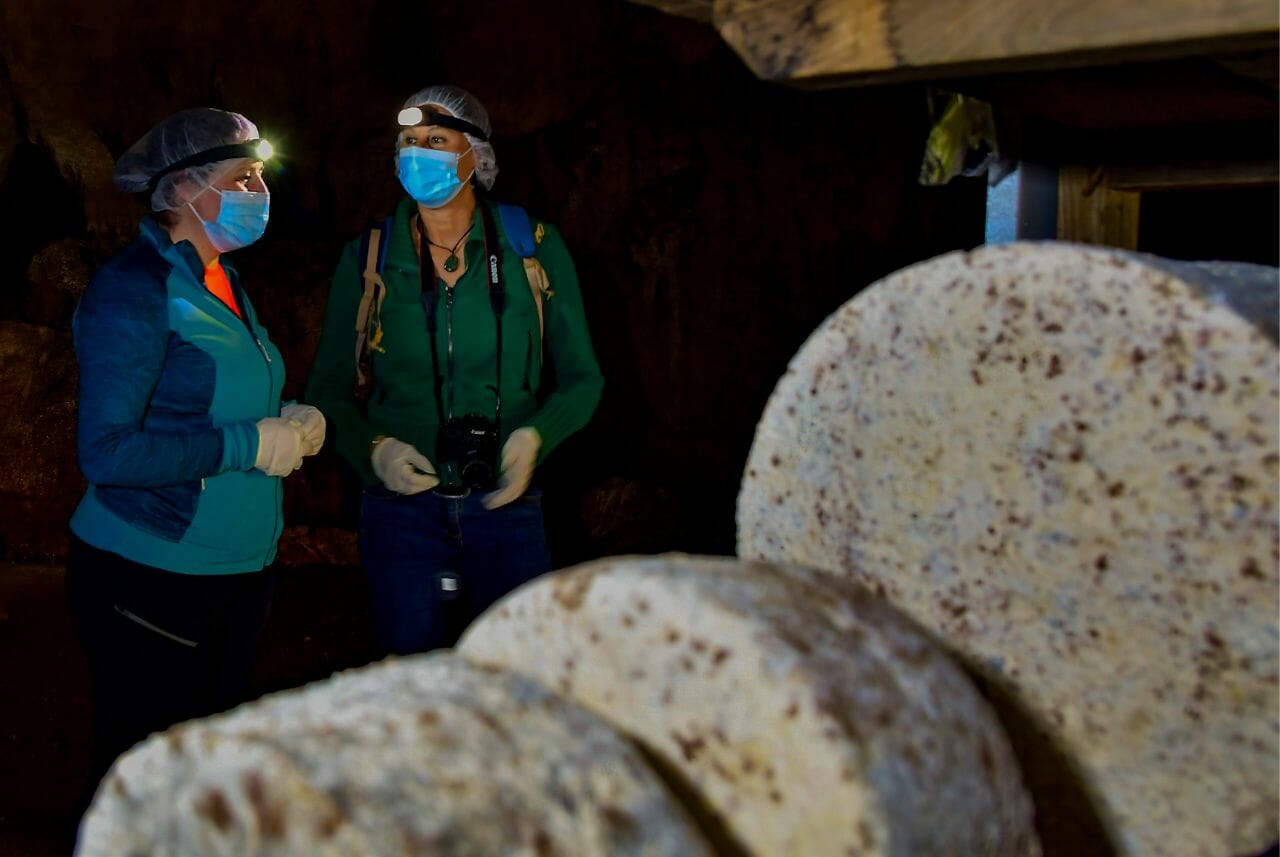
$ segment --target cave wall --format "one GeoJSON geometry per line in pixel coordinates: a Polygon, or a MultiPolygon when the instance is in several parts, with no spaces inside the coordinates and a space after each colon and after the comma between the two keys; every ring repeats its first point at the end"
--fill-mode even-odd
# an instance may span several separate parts
{"type": "MultiPolygon", "coordinates": [[[[554,5],[503,2],[257,4],[244,11],[192,3],[53,1],[0,4],[0,397],[0,559],[57,561],[65,550],[67,520],[84,486],[74,461],[75,367],[69,317],[92,269],[133,238],[141,208],[109,182],[114,159],[156,121],[179,109],[203,104],[237,110],[252,118],[283,154],[269,172],[273,217],[264,241],[233,256],[289,368],[288,396],[298,396],[317,341],[330,272],[342,243],[400,197],[391,162],[395,114],[404,97],[431,81],[455,82],[476,93],[492,113],[500,171],[494,194],[558,224],[574,254],[607,390],[594,422],[548,462],[547,510],[558,565],[603,554],[674,549],[732,553],[734,497],[757,417],[789,358],[823,318],[862,287],[903,265],[982,241],[984,187],[979,179],[926,189],[915,183],[928,122],[923,90],[913,86],[810,94],[756,81],[708,26],[616,0],[561,0],[554,5]]],[[[287,480],[284,561],[349,561],[356,488],[335,455],[327,451],[287,480]]]]}

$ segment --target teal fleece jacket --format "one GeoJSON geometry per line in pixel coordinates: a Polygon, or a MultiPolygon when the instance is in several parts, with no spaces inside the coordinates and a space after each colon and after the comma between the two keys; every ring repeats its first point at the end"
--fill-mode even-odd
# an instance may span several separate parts
{"type": "Polygon", "coordinates": [[[257,420],[278,415],[285,372],[282,357],[258,320],[234,270],[223,261],[244,320],[204,287],[204,267],[189,241],[173,245],[164,229],[149,216],[142,223],[140,237],[103,267],[92,280],[76,310],[72,326],[80,374],[77,425],[78,462],[90,486],[71,519],[71,529],[84,542],[146,565],[187,574],[222,574],[258,571],[272,561],[282,528],[281,479],[254,470],[258,444],[257,420]]]}

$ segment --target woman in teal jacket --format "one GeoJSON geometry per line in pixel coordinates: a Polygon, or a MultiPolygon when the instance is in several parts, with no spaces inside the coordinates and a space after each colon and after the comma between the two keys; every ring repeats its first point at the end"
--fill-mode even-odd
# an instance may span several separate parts
{"type": "Polygon", "coordinates": [[[557,230],[515,208],[497,205],[479,192],[491,188],[497,173],[488,114],[472,95],[453,86],[433,86],[406,100],[396,141],[398,174],[407,194],[370,254],[367,241],[353,240],[342,255],[332,281],[321,340],[306,396],[327,415],[335,431],[337,449],[364,480],[359,540],[372,594],[376,630],[384,650],[402,654],[451,645],[463,627],[497,598],[550,567],[535,469],[553,449],[588,422],[599,400],[603,381],[593,353],[573,262],[557,230]],[[356,395],[356,377],[368,376],[368,396],[356,395]]]}
{"type": "Polygon", "coordinates": [[[94,733],[93,781],[97,781],[116,756],[145,735],[185,719],[225,709],[241,700],[273,591],[270,565],[282,527],[281,480],[321,447],[324,418],[309,406],[280,404],[284,365],[223,253],[256,241],[267,225],[270,198],[261,174],[267,152],[253,124],[240,115],[210,108],[181,111],[158,125],[121,157],[114,174],[118,188],[146,194],[154,214],[144,217],[138,238],[97,272],[77,308],[72,327],[79,366],[78,460],[89,486],[72,519],[66,586],[73,621],[88,658],[93,685],[94,733]]]}

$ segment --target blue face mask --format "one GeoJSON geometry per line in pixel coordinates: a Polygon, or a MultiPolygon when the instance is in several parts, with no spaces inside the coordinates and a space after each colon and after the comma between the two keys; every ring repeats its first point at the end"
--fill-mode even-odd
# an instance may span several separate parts
{"type": "Polygon", "coordinates": [[[398,174],[403,187],[415,201],[429,208],[442,207],[456,197],[464,187],[464,183],[458,176],[458,164],[462,154],[405,145],[398,153],[398,174]]]}
{"type": "Polygon", "coordinates": [[[203,220],[196,212],[211,243],[218,252],[228,252],[252,244],[263,235],[268,222],[270,197],[268,192],[225,191],[209,187],[221,196],[221,205],[217,218],[211,222],[203,220]]]}

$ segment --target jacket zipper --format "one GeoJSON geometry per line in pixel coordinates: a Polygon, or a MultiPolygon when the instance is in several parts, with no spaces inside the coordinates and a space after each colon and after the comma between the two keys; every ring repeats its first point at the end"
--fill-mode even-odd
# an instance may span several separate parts
{"type": "Polygon", "coordinates": [[[448,396],[447,411],[447,419],[452,419],[454,415],[454,390],[455,386],[453,353],[454,347],[453,310],[454,302],[454,286],[446,286],[445,294],[446,300],[447,353],[448,396]]]}
{"type": "Polygon", "coordinates": [[[260,352],[264,359],[267,371],[267,391],[266,410],[268,414],[272,412],[271,401],[272,373],[271,366],[273,362],[264,345],[251,326],[247,317],[241,318],[237,316],[244,326],[260,352]]]}
{"type": "MultiPolygon", "coordinates": [[[[264,345],[250,326],[247,317],[243,320],[264,359],[267,372],[267,390],[266,413],[271,414],[273,410],[272,405],[272,361],[264,345]]],[[[279,513],[277,510],[273,515],[273,525],[272,530],[274,539],[278,539],[282,523],[279,519],[279,513]]],[[[277,477],[275,486],[277,495],[278,502],[282,491],[282,479],[277,477]]],[[[273,504],[273,509],[278,510],[280,503],[273,504]]]]}
{"type": "MultiPolygon", "coordinates": [[[[241,288],[236,284],[232,286],[233,295],[245,314],[243,316],[211,293],[199,275],[195,277],[198,288],[203,292],[207,299],[211,300],[221,307],[223,311],[229,313],[244,325],[246,331],[254,342],[264,359],[267,375],[267,389],[266,412],[271,413],[272,360],[264,345],[253,329],[248,318],[248,307],[241,288]]],[[[281,523],[278,512],[273,518],[273,535],[281,523]]],[[[276,487],[277,499],[282,491],[282,484],[278,483],[276,487]]],[[[201,479],[201,493],[205,491],[205,479],[201,479]]]]}
{"type": "MultiPolygon", "coordinates": [[[[241,299],[241,294],[236,294],[237,299],[244,309],[246,315],[242,316],[223,304],[227,311],[232,313],[242,323],[264,359],[267,373],[267,385],[266,414],[272,414],[272,360],[264,345],[253,329],[248,318],[247,301],[241,299]]],[[[280,528],[281,523],[278,512],[273,517],[273,535],[278,538],[276,530],[280,528]]],[[[277,480],[276,489],[278,500],[282,489],[282,480],[277,480]]],[[[276,508],[280,507],[277,502],[276,508]]],[[[218,303],[222,303],[219,299],[218,303]]]]}

